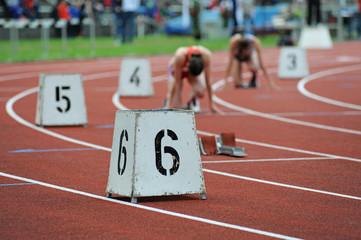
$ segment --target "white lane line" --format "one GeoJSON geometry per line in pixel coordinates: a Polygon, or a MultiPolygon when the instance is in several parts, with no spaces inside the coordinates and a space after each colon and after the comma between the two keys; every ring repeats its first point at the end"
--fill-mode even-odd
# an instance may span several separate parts
{"type": "MultiPolygon", "coordinates": [[[[354,130],[336,127],[329,126],[325,125],[312,123],[304,121],[291,119],[282,117],[270,114],[268,114],[256,111],[235,105],[225,101],[221,99],[214,94],[213,97],[214,102],[233,110],[260,117],[288,123],[300,125],[310,127],[339,132],[354,134],[361,135],[361,131],[354,130]]],[[[224,80],[221,80],[213,84],[213,89],[216,89],[222,85],[224,80]]]]}
{"type": "Polygon", "coordinates": [[[43,133],[60,139],[66,141],[89,147],[107,151],[111,151],[111,149],[79,140],[74,139],[48,130],[44,128],[39,127],[25,120],[16,114],[13,108],[14,103],[20,99],[26,96],[36,92],[38,91],[38,87],[36,87],[27,90],[16,95],[7,101],[6,106],[6,110],[9,115],[10,116],[15,120],[21,124],[32,129],[43,133]]]}
{"type": "MultiPolygon", "coordinates": [[[[33,88],[28,90],[28,93],[25,94],[26,91],[17,95],[13,98],[8,101],[6,107],[6,109],[9,115],[13,117],[15,120],[24,125],[49,135],[60,138],[66,141],[72,142],[78,144],[96,148],[101,149],[108,151],[111,151],[111,149],[100,146],[82,141],[81,141],[74,139],[43,129],[37,127],[21,118],[14,112],[12,108],[14,103],[21,98],[29,94],[33,93],[37,91],[37,88],[33,88]]],[[[290,186],[298,188],[302,190],[307,188],[302,188],[290,185],[283,184],[279,183],[274,183],[274,185],[278,185],[279,184],[285,187],[290,186]]],[[[326,191],[314,190],[314,191],[319,193],[323,193],[326,191]]],[[[119,99],[115,93],[113,96],[113,101],[115,97],[116,98],[119,99]]],[[[275,146],[273,145],[265,144],[269,146],[275,146]]],[[[258,181],[262,181],[263,180],[254,179],[258,181]]],[[[290,149],[288,148],[284,148],[288,150],[290,149]]],[[[283,148],[285,147],[282,147],[278,146],[278,147],[283,148]]],[[[207,169],[206,169],[208,171],[212,171],[207,169]]],[[[158,209],[159,210],[163,211],[164,210],[158,209]]],[[[214,220],[210,220],[208,221],[212,221],[214,220]]]]}
{"type": "Polygon", "coordinates": [[[85,192],[68,188],[55,185],[35,180],[21,177],[1,172],[0,171],[0,176],[14,179],[22,181],[37,184],[46,187],[75,194],[106,201],[118,204],[132,207],[153,212],[159,213],[167,215],[181,218],[195,221],[213,225],[221,227],[224,227],[233,229],[252,233],[260,235],[272,237],[280,239],[299,239],[296,238],[280,234],[265,231],[246,227],[241,226],[217,221],[200,217],[193,216],[185,214],[160,209],[138,204],[131,203],[115,199],[105,197],[85,192]]]}
{"type": "Polygon", "coordinates": [[[219,163],[239,163],[258,162],[265,162],[292,161],[301,161],[326,160],[335,159],[337,158],[321,157],[309,157],[307,158],[284,158],[266,159],[256,159],[238,160],[234,160],[236,159],[230,160],[220,160],[206,161],[202,161],[202,163],[218,164],[219,163]]]}
{"type": "MultiPolygon", "coordinates": [[[[87,146],[111,152],[111,149],[105,147],[74,139],[43,129],[32,124],[26,121],[16,114],[13,109],[13,104],[18,100],[34,92],[38,91],[38,88],[33,88],[19,94],[15,96],[8,101],[6,105],[6,109],[9,115],[14,119],[20,123],[35,130],[63,140],[81,145],[87,146]]],[[[241,226],[224,223],[213,220],[196,217],[173,212],[167,211],[160,209],[153,208],[149,208],[150,211],[155,211],[160,213],[167,214],[193,220],[203,222],[207,222],[216,225],[236,229],[243,231],[251,231],[255,233],[264,235],[269,234],[275,237],[278,237],[286,239],[293,239],[287,236],[283,237],[284,235],[269,233],[261,230],[253,229],[241,226]]],[[[303,190],[302,188],[295,186],[272,182],[262,182],[267,184],[274,183],[271,185],[277,185],[285,187],[289,186],[294,189],[303,190]]],[[[86,195],[79,191],[64,188],[63,191],[67,191],[72,192],[79,194],[86,195]]],[[[133,206],[131,203],[129,203],[117,200],[113,202],[126,205],[133,206]]],[[[91,194],[90,196],[100,199],[109,199],[107,198],[91,194]]],[[[326,194],[328,193],[324,191],[310,189],[315,192],[326,194]]],[[[116,93],[113,97],[113,101],[115,97],[119,100],[116,93]]],[[[3,176],[8,176],[10,174],[2,173],[3,176]]],[[[148,207],[142,206],[142,208],[148,210],[148,207]]],[[[263,180],[253,179],[258,182],[263,180]]],[[[39,181],[28,181],[33,182],[40,183],[39,181]]],[[[213,170],[203,169],[206,171],[211,171],[213,170]]],[[[251,181],[251,177],[246,179],[251,181]]],[[[48,183],[48,187],[56,185],[49,185],[48,183]]],[[[62,189],[62,186],[56,189],[62,189]]],[[[17,179],[22,177],[16,177],[17,179]]],[[[140,207],[141,205],[135,205],[140,207]]],[[[41,185],[46,185],[45,183],[41,185]]]]}
{"type": "Polygon", "coordinates": [[[318,101],[330,104],[352,109],[361,110],[361,106],[353,104],[343,102],[324,97],[317,95],[306,90],[305,85],[311,81],[319,78],[340,73],[353,71],[360,70],[361,70],[361,65],[359,64],[355,65],[344,67],[330,69],[320,72],[311,75],[302,79],[298,83],[297,87],[299,92],[305,96],[315,100],[318,101]]]}
{"type": "Polygon", "coordinates": [[[305,191],[311,192],[340,197],[344,198],[357,200],[361,200],[361,197],[354,196],[350,195],[336,193],[327,191],[319,190],[303,187],[279,183],[258,179],[231,174],[223,172],[212,170],[207,169],[203,169],[205,173],[206,172],[216,174],[229,177],[250,181],[267,184],[282,187],[288,188],[305,191]]]}
{"type": "MultiPolygon", "coordinates": [[[[270,144],[266,143],[258,142],[242,139],[236,138],[236,142],[239,142],[258,146],[276,149],[295,152],[306,154],[315,155],[331,158],[337,158],[350,161],[361,162],[361,159],[347,157],[330,154],[305,150],[287,147],[270,144]]],[[[197,130],[197,133],[200,134],[208,136],[217,136],[217,134],[197,130]]]]}

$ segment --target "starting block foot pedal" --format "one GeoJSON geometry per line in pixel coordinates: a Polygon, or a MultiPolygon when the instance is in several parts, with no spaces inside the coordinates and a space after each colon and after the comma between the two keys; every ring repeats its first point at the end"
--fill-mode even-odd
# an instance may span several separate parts
{"type": "Polygon", "coordinates": [[[200,150],[202,155],[216,155],[218,152],[218,150],[215,137],[213,136],[206,136],[199,139],[200,146],[200,150]]]}
{"type": "Polygon", "coordinates": [[[235,141],[235,134],[233,133],[221,133],[221,135],[215,137],[213,136],[209,136],[203,137],[199,139],[200,146],[200,150],[202,155],[213,155],[218,154],[223,155],[227,155],[235,157],[243,157],[248,155],[246,154],[245,153],[245,149],[241,147],[237,147],[235,141]]]}
{"type": "Polygon", "coordinates": [[[243,157],[248,155],[246,154],[245,153],[244,148],[240,147],[225,146],[221,146],[218,148],[219,152],[218,154],[227,155],[235,157],[243,157]]]}

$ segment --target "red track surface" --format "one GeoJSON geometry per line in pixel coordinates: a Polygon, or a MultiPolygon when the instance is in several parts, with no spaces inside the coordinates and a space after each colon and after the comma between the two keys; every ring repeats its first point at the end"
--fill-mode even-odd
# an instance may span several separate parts
{"type": "MultiPolygon", "coordinates": [[[[0,64],[1,145],[0,150],[0,239],[241,239],[294,238],[317,239],[361,239],[361,42],[340,43],[328,50],[307,50],[310,75],[316,78],[305,85],[308,92],[344,103],[354,104],[355,108],[340,106],[312,99],[302,94],[297,88],[298,80],[277,79],[279,49],[264,49],[265,61],[275,82],[279,86],[279,90],[268,89],[261,75],[261,89],[254,90],[230,89],[216,92],[216,96],[228,105],[217,105],[227,113],[223,116],[209,114],[207,100],[201,100],[202,113],[195,116],[198,134],[219,134],[223,132],[235,132],[238,145],[245,147],[248,156],[241,159],[218,155],[202,158],[208,200],[202,201],[198,195],[138,198],[138,204],[130,204],[128,198],[107,199],[105,191],[107,183],[113,128],[98,128],[114,124],[116,107],[111,100],[116,91],[121,59],[77,60],[73,61],[8,64],[0,64]],[[86,150],[90,146],[84,146],[51,136],[18,122],[24,120],[33,127],[35,121],[37,88],[40,73],[79,73],[83,75],[88,117],[88,127],[54,127],[45,129],[71,138],[105,147],[104,149],[86,150]],[[35,149],[30,152],[12,152],[25,149],[35,149]],[[318,77],[315,73],[328,73],[318,77]]],[[[121,104],[130,109],[152,109],[160,107],[166,94],[166,73],[169,56],[150,56],[155,93],[153,98],[121,98],[121,104]]],[[[214,52],[213,81],[217,82],[223,78],[226,61],[226,52],[214,52]]],[[[189,94],[186,87],[185,98],[189,94]]]]}

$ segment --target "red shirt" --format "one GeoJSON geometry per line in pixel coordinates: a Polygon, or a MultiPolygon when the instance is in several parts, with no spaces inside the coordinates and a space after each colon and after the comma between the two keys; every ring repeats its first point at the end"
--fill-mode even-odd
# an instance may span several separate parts
{"type": "Polygon", "coordinates": [[[58,6],[58,16],[60,19],[64,19],[68,20],[70,19],[70,15],[68,7],[68,5],[64,3],[60,3],[58,6]]]}

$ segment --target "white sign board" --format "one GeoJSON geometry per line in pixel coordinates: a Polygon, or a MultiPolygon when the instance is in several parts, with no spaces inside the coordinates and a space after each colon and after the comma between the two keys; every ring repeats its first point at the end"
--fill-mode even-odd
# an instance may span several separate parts
{"type": "Polygon", "coordinates": [[[153,96],[153,88],[152,84],[150,64],[148,59],[138,59],[126,58],[122,60],[119,79],[118,92],[118,96],[153,96]]]}
{"type": "Polygon", "coordinates": [[[79,125],[87,125],[87,116],[84,92],[82,81],[82,76],[79,74],[40,74],[39,87],[35,124],[42,126],[56,126],[79,125]]]}
{"type": "Polygon", "coordinates": [[[108,195],[115,194],[130,197],[134,203],[138,197],[192,194],[200,193],[205,200],[205,186],[198,142],[196,132],[194,113],[192,111],[178,110],[154,110],[124,111],[118,110],[116,114],[114,130],[112,150],[110,162],[108,183],[106,191],[108,195]]]}
{"type": "Polygon", "coordinates": [[[315,49],[319,48],[320,49],[328,49],[333,47],[333,45],[331,37],[329,30],[326,26],[320,25],[319,26],[311,27],[304,27],[301,31],[300,37],[299,41],[298,46],[302,48],[315,49]]]}
{"type": "Polygon", "coordinates": [[[281,78],[301,78],[306,76],[309,75],[309,70],[306,52],[305,49],[304,49],[297,47],[282,47],[280,53],[279,61],[278,66],[278,77],[281,78]]]}

